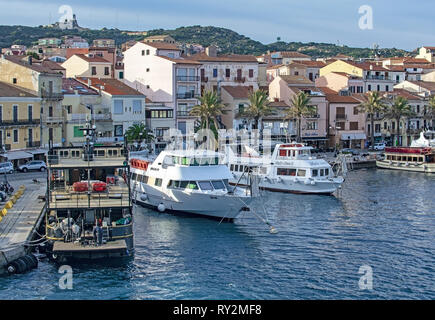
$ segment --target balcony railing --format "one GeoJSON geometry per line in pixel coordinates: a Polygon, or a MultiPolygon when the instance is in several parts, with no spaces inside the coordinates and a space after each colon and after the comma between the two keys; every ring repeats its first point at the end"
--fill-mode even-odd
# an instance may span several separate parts
{"type": "Polygon", "coordinates": [[[190,99],[199,98],[200,96],[199,94],[191,92],[186,92],[188,93],[177,93],[176,97],[178,98],[176,99],[190,99]]]}
{"type": "Polygon", "coordinates": [[[48,123],[60,123],[64,121],[64,118],[63,117],[59,117],[47,116],[48,117],[43,117],[43,122],[48,123]]]}
{"type": "Polygon", "coordinates": [[[246,78],[244,77],[235,77],[234,80],[236,82],[244,83],[246,80],[246,78]]]}
{"type": "Polygon", "coordinates": [[[64,97],[62,93],[57,93],[50,91],[46,91],[48,90],[41,89],[41,97],[46,100],[63,100],[64,97]]]}
{"type": "Polygon", "coordinates": [[[368,80],[386,80],[390,81],[391,79],[391,77],[382,75],[367,75],[366,78],[368,80]]]}
{"type": "Polygon", "coordinates": [[[183,110],[181,111],[177,111],[177,116],[180,117],[192,117],[191,113],[190,115],[190,110],[183,110]]]}
{"type": "Polygon", "coordinates": [[[347,119],[347,118],[346,114],[336,114],[336,119],[339,120],[343,120],[347,119]]]}
{"type": "Polygon", "coordinates": [[[316,114],[318,113],[314,114],[311,114],[304,116],[306,119],[318,119],[320,118],[320,114],[316,114]]]}
{"type": "Polygon", "coordinates": [[[41,142],[39,141],[30,141],[26,142],[26,147],[29,148],[39,147],[41,146],[41,142]]]}
{"type": "Polygon", "coordinates": [[[21,120],[0,120],[0,126],[22,126],[36,125],[40,124],[40,120],[38,119],[25,119],[21,120]]]}
{"type": "Polygon", "coordinates": [[[177,76],[177,81],[190,82],[194,82],[199,81],[199,76],[177,76]]]}
{"type": "MultiPolygon", "coordinates": [[[[91,115],[89,114],[71,114],[70,121],[86,121],[86,120],[91,118],[91,115]]],[[[107,120],[111,120],[112,118],[112,117],[111,113],[103,113],[99,114],[93,114],[92,116],[93,120],[100,121],[107,120]]]]}

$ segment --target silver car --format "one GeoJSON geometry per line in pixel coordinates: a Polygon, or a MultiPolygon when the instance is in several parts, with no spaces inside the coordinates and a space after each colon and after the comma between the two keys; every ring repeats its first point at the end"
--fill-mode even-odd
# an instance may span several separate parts
{"type": "Polygon", "coordinates": [[[0,163],[0,174],[8,173],[10,174],[14,172],[14,168],[12,162],[7,161],[9,162],[0,163]]]}
{"type": "Polygon", "coordinates": [[[19,166],[18,169],[19,171],[26,172],[32,170],[46,171],[47,167],[44,161],[38,160],[33,160],[31,161],[30,161],[25,164],[19,166]]]}

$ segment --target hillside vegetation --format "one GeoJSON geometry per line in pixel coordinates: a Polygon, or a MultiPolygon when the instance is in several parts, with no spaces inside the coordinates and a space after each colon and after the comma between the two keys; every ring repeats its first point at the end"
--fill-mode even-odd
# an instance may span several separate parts
{"type": "MultiPolygon", "coordinates": [[[[334,44],[322,43],[315,43],[287,42],[280,41],[269,44],[265,44],[228,29],[210,26],[191,26],[187,27],[180,27],[173,30],[155,29],[148,32],[149,35],[167,34],[172,36],[175,40],[181,43],[199,44],[203,46],[215,45],[219,47],[222,53],[250,54],[259,55],[268,51],[298,51],[309,55],[313,57],[327,57],[334,56],[340,53],[358,58],[365,57],[370,57],[374,55],[373,49],[367,48],[354,48],[346,46],[338,46],[334,44]]],[[[87,40],[91,43],[94,39],[101,38],[108,38],[115,39],[117,46],[129,40],[142,40],[144,37],[130,36],[117,29],[85,30],[80,31],[72,30],[62,30],[44,27],[12,26],[0,26],[0,47],[8,47],[13,44],[22,44],[28,46],[35,44],[39,38],[50,37],[56,37],[60,38],[65,35],[79,35],[87,40]]],[[[379,55],[387,57],[409,55],[407,51],[390,47],[389,49],[377,49],[379,55]]]]}

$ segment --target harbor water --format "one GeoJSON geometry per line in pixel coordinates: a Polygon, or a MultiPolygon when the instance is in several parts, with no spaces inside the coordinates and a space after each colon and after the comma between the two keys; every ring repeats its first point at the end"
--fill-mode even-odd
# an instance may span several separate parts
{"type": "Polygon", "coordinates": [[[269,228],[251,213],[246,212],[233,223],[221,223],[214,220],[161,213],[139,207],[135,207],[135,258],[119,266],[99,265],[95,266],[83,265],[73,266],[73,289],[60,289],[58,267],[48,261],[41,261],[38,268],[28,273],[0,278],[0,299],[435,299],[435,175],[371,169],[349,172],[339,197],[264,192],[262,197],[253,203],[259,214],[264,216],[262,207],[266,209],[268,219],[279,232],[275,234],[269,233],[269,228]],[[360,288],[359,281],[365,275],[359,273],[361,265],[372,270],[372,289],[360,288]]]}

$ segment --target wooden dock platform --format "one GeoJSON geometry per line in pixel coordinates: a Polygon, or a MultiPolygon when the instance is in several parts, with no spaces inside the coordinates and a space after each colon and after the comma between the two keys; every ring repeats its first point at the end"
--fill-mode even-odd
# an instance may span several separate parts
{"type": "MultiPolygon", "coordinates": [[[[0,274],[6,272],[5,268],[8,263],[26,254],[26,249],[25,244],[31,239],[34,230],[36,226],[40,221],[41,216],[44,212],[45,202],[37,198],[46,193],[46,184],[42,182],[38,184],[30,183],[24,183],[26,188],[22,196],[16,202],[13,207],[7,210],[7,213],[0,222],[0,274]]],[[[18,186],[14,185],[15,190],[18,191],[18,186]]],[[[1,205],[0,209],[3,208],[4,204],[1,205]]]]}

